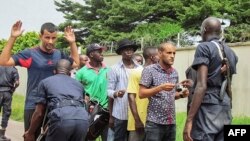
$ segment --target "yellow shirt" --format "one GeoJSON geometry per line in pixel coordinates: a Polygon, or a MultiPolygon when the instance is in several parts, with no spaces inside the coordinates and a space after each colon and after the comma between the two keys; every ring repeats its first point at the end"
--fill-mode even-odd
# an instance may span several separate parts
{"type": "MultiPolygon", "coordinates": [[[[140,81],[143,68],[139,68],[134,70],[130,73],[128,80],[128,84],[127,93],[131,93],[135,94],[135,99],[137,107],[137,109],[139,116],[141,120],[144,124],[145,125],[147,113],[148,100],[147,98],[141,99],[139,97],[139,83],[140,81]]],[[[128,123],[127,130],[130,131],[134,131],[135,129],[135,121],[130,109],[130,107],[128,107],[128,123]]]]}

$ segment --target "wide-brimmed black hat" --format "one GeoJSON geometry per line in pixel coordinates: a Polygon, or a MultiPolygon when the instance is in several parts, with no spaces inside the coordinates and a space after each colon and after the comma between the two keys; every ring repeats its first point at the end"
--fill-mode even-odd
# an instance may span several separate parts
{"type": "Polygon", "coordinates": [[[128,39],[122,39],[124,40],[120,40],[118,43],[118,46],[116,50],[116,52],[119,56],[121,54],[121,50],[122,50],[128,47],[132,47],[134,49],[134,53],[139,47],[139,45],[138,45],[134,42],[128,39]]]}

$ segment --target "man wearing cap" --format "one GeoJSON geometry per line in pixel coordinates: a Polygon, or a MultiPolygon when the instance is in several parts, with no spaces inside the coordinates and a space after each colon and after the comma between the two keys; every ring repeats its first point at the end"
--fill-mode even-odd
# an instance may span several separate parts
{"type": "MultiPolygon", "coordinates": [[[[107,68],[103,62],[103,54],[104,47],[103,47],[98,44],[94,43],[95,44],[91,44],[87,47],[86,54],[88,56],[89,60],[84,67],[77,71],[76,76],[76,80],[80,81],[83,85],[85,89],[87,97],[88,96],[90,100],[99,103],[100,107],[106,109],[108,109],[108,105],[107,86],[107,73],[109,69],[107,68]]],[[[107,139],[107,132],[108,126],[107,127],[102,133],[102,141],[106,141],[107,139]]],[[[108,121],[107,124],[108,125],[108,121]]]]}
{"type": "Polygon", "coordinates": [[[122,60],[117,63],[117,64],[113,65],[108,73],[108,96],[113,99],[113,106],[109,108],[112,110],[112,116],[110,116],[110,123],[114,122],[114,127],[110,127],[114,129],[114,140],[117,141],[123,141],[127,140],[127,136],[128,134],[127,130],[128,110],[128,96],[126,91],[128,83],[128,77],[131,71],[135,69],[136,68],[140,67],[140,65],[134,62],[133,59],[134,52],[136,51],[139,46],[137,45],[133,42],[127,39],[122,40],[118,42],[118,47],[116,51],[117,54],[122,56],[122,60]]]}

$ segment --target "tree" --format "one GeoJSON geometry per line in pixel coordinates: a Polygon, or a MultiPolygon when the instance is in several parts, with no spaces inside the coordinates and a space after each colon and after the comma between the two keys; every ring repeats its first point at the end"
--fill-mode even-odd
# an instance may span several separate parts
{"type": "Polygon", "coordinates": [[[58,7],[57,10],[63,13],[66,20],[66,22],[61,24],[60,27],[64,27],[69,24],[82,31],[78,39],[85,40],[81,42],[84,43],[110,41],[116,41],[122,38],[139,38],[143,36],[148,36],[150,34],[148,27],[152,28],[156,28],[153,35],[156,39],[161,38],[166,34],[166,38],[171,38],[183,29],[191,33],[197,33],[202,21],[209,16],[214,16],[222,18],[227,18],[231,19],[232,23],[228,29],[233,28],[240,24],[249,24],[249,2],[244,0],[204,0],[200,1],[188,0],[125,0],[83,0],[84,4],[79,3],[71,0],[62,0],[60,1],[55,1],[55,5],[58,7]],[[164,33],[167,23],[169,28],[173,25],[177,27],[178,24],[177,32],[172,32],[172,36],[164,33]],[[162,31],[161,34],[154,34],[156,31],[162,31]],[[163,29],[157,29],[158,27],[163,29]]]}
{"type": "Polygon", "coordinates": [[[136,38],[141,37],[134,31],[138,25],[145,24],[154,26],[156,22],[157,23],[169,22],[175,24],[176,16],[175,7],[181,4],[180,0],[171,0],[167,2],[164,0],[154,1],[156,0],[126,0],[122,1],[116,0],[84,0],[85,4],[81,5],[80,3],[74,2],[70,0],[64,0],[60,1],[55,1],[55,5],[58,6],[57,10],[64,13],[66,19],[65,23],[61,24],[61,27],[65,26],[65,24],[70,24],[77,28],[87,29],[87,32],[81,36],[85,36],[87,43],[92,42],[100,42],[104,40],[116,41],[122,38],[129,38],[133,37],[136,38]],[[133,34],[129,33],[133,32],[133,34]]]}

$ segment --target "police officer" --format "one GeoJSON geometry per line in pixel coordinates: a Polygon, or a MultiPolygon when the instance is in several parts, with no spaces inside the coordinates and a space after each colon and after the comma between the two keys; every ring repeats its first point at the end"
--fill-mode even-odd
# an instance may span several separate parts
{"type": "Polygon", "coordinates": [[[197,81],[194,92],[183,133],[183,141],[193,141],[191,140],[199,141],[224,141],[224,137],[223,133],[224,125],[231,124],[232,119],[231,116],[231,100],[229,96],[226,91],[222,91],[224,95],[221,97],[220,93],[221,91],[222,83],[224,79],[224,75],[222,75],[223,64],[219,52],[223,52],[224,56],[228,59],[229,63],[227,66],[231,73],[230,74],[231,78],[236,72],[236,65],[238,61],[238,58],[234,51],[230,48],[224,43],[220,41],[221,27],[221,23],[217,18],[213,17],[208,17],[202,22],[201,29],[202,43],[200,43],[196,49],[192,66],[197,72],[197,81]]]}
{"type": "Polygon", "coordinates": [[[19,85],[19,75],[17,69],[14,67],[8,67],[0,66],[0,108],[3,108],[2,116],[2,120],[1,125],[2,129],[0,129],[0,141],[11,141],[5,135],[5,131],[8,124],[8,121],[11,114],[11,109],[12,97],[13,93],[15,90],[19,85]]]}
{"type": "Polygon", "coordinates": [[[65,59],[60,59],[56,65],[56,75],[47,78],[41,81],[38,86],[38,91],[39,99],[36,103],[36,108],[32,118],[30,127],[24,135],[24,141],[35,141],[35,130],[39,127],[39,123],[41,123],[45,113],[46,109],[46,104],[48,109],[48,132],[46,137],[46,141],[53,141],[57,140],[64,141],[83,141],[85,138],[89,124],[88,120],[88,115],[85,109],[85,105],[83,101],[84,97],[84,90],[82,84],[74,79],[70,77],[71,65],[69,61],[65,59]]]}

